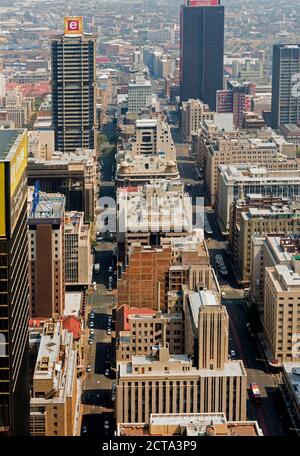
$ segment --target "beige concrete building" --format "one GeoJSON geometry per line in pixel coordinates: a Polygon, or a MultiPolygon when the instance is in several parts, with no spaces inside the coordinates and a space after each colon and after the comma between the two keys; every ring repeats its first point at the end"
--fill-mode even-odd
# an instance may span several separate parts
{"type": "Polygon", "coordinates": [[[168,343],[171,354],[184,354],[184,327],[183,318],[181,313],[172,313],[168,314],[155,311],[151,309],[136,309],[123,306],[117,309],[116,322],[116,358],[117,362],[131,360],[133,355],[141,355],[146,356],[151,354],[154,345],[164,345],[168,343]]]}
{"type": "Polygon", "coordinates": [[[30,317],[40,317],[52,318],[63,314],[65,295],[65,269],[64,246],[64,222],[65,198],[63,195],[51,194],[44,194],[40,193],[38,204],[35,206],[34,199],[30,205],[28,220],[29,252],[29,282],[30,304],[30,317]]]}
{"type": "Polygon", "coordinates": [[[218,179],[216,201],[216,212],[218,216],[218,220],[221,228],[224,233],[228,234],[231,208],[232,203],[238,199],[242,199],[246,195],[255,194],[259,194],[264,197],[295,198],[300,195],[300,170],[292,170],[270,171],[265,167],[260,168],[253,165],[241,164],[235,165],[219,165],[218,179]]]}
{"type": "Polygon", "coordinates": [[[29,157],[35,158],[39,160],[51,160],[55,150],[54,139],[54,130],[47,131],[39,130],[32,130],[28,132],[28,153],[29,157]]]}
{"type": "Polygon", "coordinates": [[[181,181],[163,181],[157,180],[144,186],[134,187],[120,188],[117,195],[118,207],[118,217],[117,238],[120,250],[126,257],[132,244],[138,242],[143,246],[159,245],[162,237],[181,237],[192,233],[192,205],[189,195],[184,190],[184,186],[181,181]]]}
{"type": "Polygon", "coordinates": [[[264,332],[271,352],[272,364],[280,364],[283,362],[295,362],[299,360],[300,330],[300,256],[295,256],[292,261],[292,266],[282,265],[277,265],[274,267],[267,267],[265,273],[264,313],[264,332]]]}
{"type": "Polygon", "coordinates": [[[215,124],[218,129],[233,130],[233,117],[232,113],[219,113],[213,112],[209,110],[209,106],[198,100],[191,99],[187,101],[182,103],[182,119],[181,117],[182,125],[182,132],[184,137],[187,141],[191,142],[193,135],[197,133],[202,124],[206,122],[208,124],[211,122],[215,124]]]}
{"type": "Polygon", "coordinates": [[[50,321],[45,324],[41,338],[35,367],[33,377],[33,385],[31,394],[30,409],[30,424],[32,436],[71,436],[80,435],[81,422],[80,407],[80,399],[81,393],[80,380],[77,380],[76,359],[76,352],[73,348],[73,337],[72,333],[66,330],[62,329],[62,321],[54,322],[50,321]]]}
{"type": "Polygon", "coordinates": [[[261,314],[263,314],[264,302],[265,269],[268,267],[273,267],[277,265],[285,265],[290,266],[293,258],[296,255],[300,255],[300,250],[299,239],[285,236],[279,236],[276,234],[265,234],[263,235],[256,235],[252,236],[251,245],[250,274],[250,291],[252,300],[257,304],[261,314]]]}
{"type": "Polygon", "coordinates": [[[292,203],[288,205],[282,204],[260,207],[251,207],[245,212],[241,213],[239,229],[236,229],[235,234],[236,238],[234,242],[236,247],[234,257],[236,259],[237,273],[239,280],[244,284],[250,283],[251,261],[251,240],[253,235],[274,234],[293,235],[299,233],[300,225],[300,221],[299,217],[300,211],[300,207],[298,204],[294,205],[292,203]]]}
{"type": "Polygon", "coordinates": [[[199,292],[187,292],[184,301],[185,339],[185,354],[190,355],[199,369],[223,369],[228,359],[228,344],[229,320],[226,308],[219,303],[214,294],[210,291],[201,291],[199,292]]]}
{"type": "Polygon", "coordinates": [[[178,181],[180,178],[176,162],[173,160],[167,159],[164,153],[157,155],[156,154],[148,155],[141,154],[133,155],[131,151],[120,151],[116,157],[117,166],[116,179],[116,186],[120,187],[141,186],[152,183],[150,181],[161,179],[161,180],[178,181]]]}
{"type": "Polygon", "coordinates": [[[246,383],[247,377],[242,361],[230,361],[224,364],[224,368],[219,370],[199,369],[194,366],[187,355],[170,355],[167,347],[154,347],[151,356],[133,356],[131,361],[118,363],[118,373],[116,403],[116,423],[149,423],[151,413],[197,413],[224,412],[228,420],[246,420],[246,383]]]}
{"type": "Polygon", "coordinates": [[[151,155],[155,154],[159,155],[161,152],[165,153],[166,158],[172,160],[176,160],[176,149],[173,141],[169,124],[161,119],[157,118],[152,119],[140,119],[135,121],[135,136],[129,140],[128,146],[132,151],[134,155],[139,154],[151,155]]]}
{"type": "Polygon", "coordinates": [[[224,413],[181,413],[169,413],[165,414],[151,414],[148,425],[139,424],[135,425],[124,423],[120,423],[117,428],[117,436],[158,436],[165,437],[176,436],[180,437],[184,436],[191,437],[207,436],[208,437],[217,436],[226,437],[228,436],[249,437],[263,436],[262,430],[259,427],[257,421],[227,421],[226,417],[224,413]]]}
{"type": "Polygon", "coordinates": [[[265,140],[248,138],[233,139],[225,133],[222,133],[217,141],[212,141],[206,146],[205,151],[206,155],[205,159],[205,182],[210,199],[211,204],[214,205],[217,191],[218,177],[218,166],[227,164],[232,166],[244,163],[266,166],[268,170],[297,170],[299,166],[296,158],[289,158],[281,153],[275,143],[269,140],[265,140]]]}
{"type": "Polygon", "coordinates": [[[64,234],[65,248],[65,279],[66,285],[90,285],[92,281],[92,259],[91,250],[90,225],[84,223],[84,212],[65,212],[65,230],[64,234]]]}
{"type": "Polygon", "coordinates": [[[198,100],[191,99],[182,103],[182,115],[181,113],[182,131],[184,137],[187,141],[191,141],[191,137],[193,133],[195,133],[199,129],[200,123],[206,120],[213,120],[213,112],[209,111],[209,106],[198,100]]]}

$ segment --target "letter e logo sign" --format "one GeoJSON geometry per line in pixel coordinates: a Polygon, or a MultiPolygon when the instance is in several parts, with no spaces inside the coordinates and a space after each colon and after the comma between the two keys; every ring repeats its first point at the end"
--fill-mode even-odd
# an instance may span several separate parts
{"type": "Polygon", "coordinates": [[[71,17],[66,17],[64,21],[64,26],[65,34],[68,35],[81,35],[83,32],[83,18],[80,16],[75,16],[71,17]]]}
{"type": "Polygon", "coordinates": [[[79,21],[77,20],[68,20],[68,31],[79,31],[79,21]]]}

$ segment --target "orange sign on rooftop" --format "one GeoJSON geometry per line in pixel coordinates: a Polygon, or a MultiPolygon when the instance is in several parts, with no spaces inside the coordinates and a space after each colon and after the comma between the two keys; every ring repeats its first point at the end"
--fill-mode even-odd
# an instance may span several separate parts
{"type": "Polygon", "coordinates": [[[83,33],[83,17],[81,16],[72,16],[70,17],[65,17],[64,22],[64,34],[67,35],[82,35],[83,33]]]}

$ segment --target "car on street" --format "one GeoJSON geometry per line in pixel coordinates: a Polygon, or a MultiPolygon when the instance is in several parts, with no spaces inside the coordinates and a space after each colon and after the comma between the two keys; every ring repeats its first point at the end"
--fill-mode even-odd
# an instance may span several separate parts
{"type": "Polygon", "coordinates": [[[94,328],[94,323],[93,319],[91,320],[90,321],[89,326],[90,328],[94,328]]]}
{"type": "Polygon", "coordinates": [[[230,350],[230,355],[233,360],[236,356],[236,354],[235,350],[230,350]]]}
{"type": "Polygon", "coordinates": [[[110,373],[110,370],[107,368],[105,371],[105,376],[109,377],[110,373]]]}
{"type": "Polygon", "coordinates": [[[92,311],[90,313],[90,319],[94,319],[95,315],[95,313],[96,312],[92,311]]]}
{"type": "Polygon", "coordinates": [[[113,279],[112,276],[109,276],[108,280],[109,284],[112,284],[113,283],[113,279]]]}
{"type": "Polygon", "coordinates": [[[111,335],[111,329],[109,328],[107,328],[107,332],[106,330],[107,335],[111,335]]]}
{"type": "Polygon", "coordinates": [[[259,388],[257,384],[257,383],[252,382],[251,384],[250,382],[250,389],[252,398],[254,403],[259,404],[260,404],[261,400],[261,393],[259,388]]]}
{"type": "Polygon", "coordinates": [[[86,372],[89,373],[93,370],[92,369],[90,365],[89,364],[86,368],[86,372]]]}
{"type": "Polygon", "coordinates": [[[110,236],[111,241],[112,240],[114,236],[113,233],[110,233],[109,238],[110,236]]]}
{"type": "Polygon", "coordinates": [[[96,291],[97,291],[97,283],[95,282],[93,282],[93,290],[96,291]]]}
{"type": "Polygon", "coordinates": [[[89,345],[92,345],[94,341],[94,339],[89,337],[88,342],[89,345]]]}
{"type": "Polygon", "coordinates": [[[108,289],[108,291],[112,291],[112,287],[111,284],[109,284],[108,289]]]}
{"type": "Polygon", "coordinates": [[[95,333],[93,328],[91,328],[90,331],[90,335],[94,335],[94,333],[95,333]]]}
{"type": "Polygon", "coordinates": [[[112,320],[112,316],[110,314],[108,317],[108,322],[112,323],[111,322],[112,320]]]}
{"type": "Polygon", "coordinates": [[[215,257],[216,263],[218,267],[225,267],[224,259],[223,259],[222,255],[216,255],[215,257]]]}
{"type": "Polygon", "coordinates": [[[224,266],[225,267],[220,267],[219,272],[220,270],[220,274],[223,276],[227,276],[228,275],[228,271],[226,267],[224,266]]]}
{"type": "Polygon", "coordinates": [[[113,269],[111,265],[108,269],[108,273],[112,273],[113,269]]]}
{"type": "Polygon", "coordinates": [[[95,274],[99,274],[100,272],[100,264],[98,263],[97,262],[94,266],[94,272],[95,274]]]}
{"type": "Polygon", "coordinates": [[[86,434],[87,432],[87,427],[85,424],[82,429],[82,434],[86,434]]]}

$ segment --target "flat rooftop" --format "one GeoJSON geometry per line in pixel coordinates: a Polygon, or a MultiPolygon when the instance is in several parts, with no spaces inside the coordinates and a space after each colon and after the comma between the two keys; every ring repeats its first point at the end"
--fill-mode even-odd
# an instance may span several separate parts
{"type": "Polygon", "coordinates": [[[18,129],[0,129],[0,161],[4,161],[7,160],[12,147],[19,136],[24,130],[18,129]]]}
{"type": "Polygon", "coordinates": [[[167,435],[177,435],[198,436],[262,436],[263,434],[256,421],[247,421],[227,422],[225,415],[222,413],[204,413],[194,414],[190,413],[184,414],[150,414],[149,425],[138,423],[120,423],[118,426],[118,436],[125,436],[152,435],[161,435],[165,426],[171,426],[171,432],[167,435]]]}
{"type": "Polygon", "coordinates": [[[224,364],[224,368],[216,370],[206,369],[198,369],[192,366],[188,355],[170,355],[169,361],[164,363],[151,356],[132,356],[132,361],[123,361],[118,363],[120,379],[130,377],[138,379],[146,378],[175,378],[181,376],[190,378],[201,377],[213,377],[217,378],[222,377],[241,377],[247,375],[242,361],[240,360],[229,361],[224,364]],[[152,367],[152,370],[142,374],[135,371],[135,368],[140,366],[152,367]],[[183,370],[183,366],[190,366],[190,370],[183,370]],[[160,370],[155,368],[157,362],[161,368],[160,370]],[[169,373],[164,371],[163,367],[168,367],[169,373]]]}
{"type": "Polygon", "coordinates": [[[279,236],[267,236],[266,239],[267,244],[268,244],[271,249],[273,254],[276,258],[276,261],[281,264],[289,264],[292,260],[293,256],[297,253],[297,251],[295,247],[295,251],[288,251],[284,249],[281,243],[281,239],[283,239],[279,236]]]}
{"type": "Polygon", "coordinates": [[[73,315],[79,317],[80,313],[82,298],[82,292],[66,292],[65,297],[65,301],[64,316],[68,316],[73,315]]]}
{"type": "Polygon", "coordinates": [[[65,206],[65,195],[57,195],[55,196],[50,194],[44,195],[40,194],[39,201],[35,210],[32,203],[30,208],[29,221],[33,222],[39,219],[47,220],[56,219],[60,219],[63,217],[65,206]]]}

